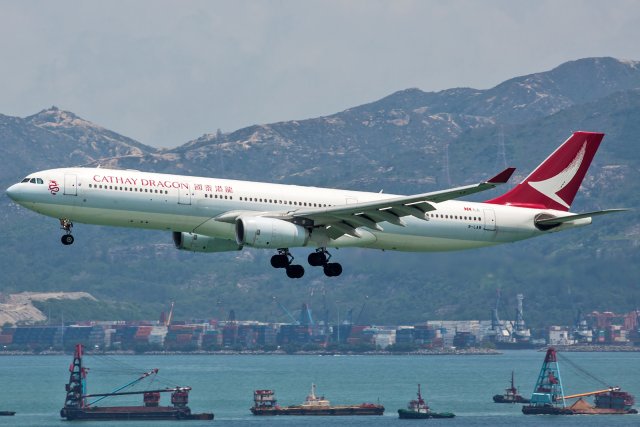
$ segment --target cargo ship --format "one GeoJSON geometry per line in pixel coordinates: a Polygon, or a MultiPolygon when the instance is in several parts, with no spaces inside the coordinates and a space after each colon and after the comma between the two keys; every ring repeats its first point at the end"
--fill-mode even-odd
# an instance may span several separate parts
{"type": "Polygon", "coordinates": [[[60,416],[68,420],[213,420],[214,413],[192,413],[188,406],[188,398],[191,387],[179,387],[141,391],[120,391],[126,388],[130,387],[148,377],[157,374],[157,368],[143,374],[138,378],[110,393],[86,394],[86,378],[88,370],[83,364],[83,348],[82,344],[76,344],[73,361],[69,369],[70,373],[69,381],[66,385],[66,397],[64,406],[60,412],[60,416]],[[98,406],[95,404],[106,398],[117,396],[132,395],[143,395],[144,406],[98,406]],[[171,393],[171,406],[160,406],[160,398],[162,393],[171,393]],[[97,398],[96,400],[89,402],[93,398],[97,398]]]}
{"type": "Polygon", "coordinates": [[[0,411],[0,416],[14,416],[16,412],[14,411],[0,411]]]}
{"type": "Polygon", "coordinates": [[[277,400],[273,390],[254,390],[254,406],[249,409],[254,415],[263,416],[269,415],[328,416],[374,415],[383,415],[385,407],[379,404],[365,403],[357,405],[338,405],[332,406],[329,401],[323,397],[316,397],[316,385],[312,384],[310,393],[302,404],[282,407],[277,404],[277,400]]]}
{"type": "Polygon", "coordinates": [[[635,398],[630,394],[621,390],[620,387],[609,387],[600,390],[570,395],[565,395],[563,387],[555,348],[549,348],[547,352],[532,395],[530,404],[522,407],[522,412],[526,414],[543,415],[558,415],[637,414],[637,410],[633,408],[635,398]],[[595,396],[593,405],[582,398],[588,396],[595,396]],[[567,405],[567,401],[575,398],[579,399],[571,405],[567,405]]]}
{"type": "Polygon", "coordinates": [[[530,399],[525,398],[519,394],[514,382],[514,373],[512,370],[511,377],[511,382],[510,387],[505,389],[505,393],[501,395],[497,394],[493,396],[493,401],[496,403],[530,403],[530,399]]]}
{"type": "Polygon", "coordinates": [[[431,411],[431,410],[422,397],[420,383],[418,386],[417,399],[411,400],[408,404],[407,409],[398,409],[399,419],[418,419],[441,418],[451,418],[455,417],[455,414],[449,412],[439,413],[431,411]]]}

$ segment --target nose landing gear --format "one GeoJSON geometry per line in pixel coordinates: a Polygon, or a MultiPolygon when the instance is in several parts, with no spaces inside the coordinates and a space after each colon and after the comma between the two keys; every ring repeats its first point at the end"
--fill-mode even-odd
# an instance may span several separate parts
{"type": "Polygon", "coordinates": [[[303,277],[304,273],[304,267],[301,265],[292,264],[294,258],[289,251],[288,248],[278,249],[278,254],[271,256],[271,263],[272,267],[277,268],[284,268],[288,277],[291,278],[299,278],[303,277]]]}
{"type": "Polygon", "coordinates": [[[341,264],[337,263],[329,263],[331,256],[326,250],[326,248],[319,248],[313,253],[309,254],[308,259],[308,263],[312,266],[323,266],[323,270],[325,275],[329,277],[335,277],[339,276],[342,272],[342,268],[341,264]]]}
{"type": "Polygon", "coordinates": [[[61,237],[61,241],[63,245],[69,245],[73,244],[74,240],[74,238],[71,233],[71,230],[73,226],[72,222],[68,220],[63,218],[64,219],[60,219],[60,223],[61,229],[65,231],[66,233],[61,237]]]}

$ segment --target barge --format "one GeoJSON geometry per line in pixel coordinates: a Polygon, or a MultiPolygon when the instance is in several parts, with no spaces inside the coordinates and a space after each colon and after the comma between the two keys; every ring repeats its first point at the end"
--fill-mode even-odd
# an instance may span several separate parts
{"type": "Polygon", "coordinates": [[[312,384],[310,393],[302,404],[289,406],[278,406],[274,390],[254,390],[254,406],[249,409],[253,415],[262,416],[274,415],[319,416],[340,416],[363,415],[383,415],[385,407],[379,404],[369,403],[364,403],[357,405],[331,405],[329,401],[322,396],[320,397],[316,396],[316,385],[312,384]]]}
{"type": "Polygon", "coordinates": [[[531,398],[530,404],[522,407],[522,413],[529,415],[587,415],[638,414],[637,410],[632,407],[635,402],[634,396],[621,390],[620,387],[609,387],[600,390],[570,395],[565,395],[563,388],[557,357],[556,350],[552,347],[547,350],[543,364],[531,398]],[[595,396],[593,405],[582,398],[588,396],[595,396]],[[567,406],[567,400],[578,399],[575,403],[567,406]]]}
{"type": "Polygon", "coordinates": [[[140,391],[121,391],[152,375],[157,374],[158,370],[154,369],[142,375],[135,380],[109,393],[87,394],[86,384],[87,368],[83,366],[83,348],[82,344],[76,344],[73,361],[69,369],[70,373],[69,381],[66,385],[66,397],[64,406],[60,412],[60,416],[70,421],[77,420],[213,420],[214,413],[192,413],[188,405],[190,387],[179,387],[140,391]],[[99,406],[95,404],[106,398],[126,395],[143,395],[143,406],[99,406]],[[160,406],[160,398],[162,393],[171,393],[171,406],[160,406]],[[90,402],[94,398],[98,399],[90,402]]]}

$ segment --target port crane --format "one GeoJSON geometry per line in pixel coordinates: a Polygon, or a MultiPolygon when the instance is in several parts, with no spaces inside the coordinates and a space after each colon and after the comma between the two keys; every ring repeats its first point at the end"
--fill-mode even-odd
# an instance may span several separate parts
{"type": "Polygon", "coordinates": [[[272,300],[278,305],[289,318],[294,325],[299,325],[300,323],[282,303],[278,300],[276,296],[272,296],[272,300]]]}
{"type": "Polygon", "coordinates": [[[172,300],[170,308],[169,313],[164,323],[164,326],[170,326],[172,321],[174,309],[174,303],[172,300]]]}

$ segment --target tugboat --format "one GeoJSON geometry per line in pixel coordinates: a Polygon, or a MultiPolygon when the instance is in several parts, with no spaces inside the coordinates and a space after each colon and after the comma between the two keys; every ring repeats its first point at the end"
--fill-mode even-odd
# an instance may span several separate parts
{"type": "Polygon", "coordinates": [[[530,403],[530,399],[527,399],[518,393],[518,391],[514,384],[514,373],[512,370],[511,379],[511,386],[505,389],[505,394],[499,395],[497,394],[493,396],[493,401],[496,403],[530,403]]]}
{"type": "Polygon", "coordinates": [[[359,405],[343,405],[331,406],[329,400],[324,399],[324,396],[316,397],[316,385],[312,384],[310,393],[302,404],[283,407],[279,406],[273,390],[254,390],[254,406],[249,409],[255,415],[261,416],[266,415],[303,415],[326,416],[357,415],[383,415],[385,407],[381,405],[370,403],[363,403],[359,405]]]}
{"type": "Polygon", "coordinates": [[[571,415],[620,414],[638,414],[637,410],[632,408],[635,401],[631,394],[621,391],[620,387],[609,387],[605,389],[589,392],[570,395],[564,395],[556,351],[554,348],[548,348],[532,397],[530,405],[523,406],[521,411],[525,414],[571,415]],[[595,406],[590,404],[582,398],[588,396],[595,396],[595,406]],[[579,399],[568,407],[566,401],[575,398],[579,399]]]}
{"type": "Polygon", "coordinates": [[[16,412],[14,411],[0,411],[0,416],[14,416],[16,412]]]}
{"type": "Polygon", "coordinates": [[[86,394],[86,377],[88,369],[84,367],[82,362],[83,348],[82,344],[76,344],[73,361],[69,369],[70,373],[69,382],[66,386],[66,397],[64,406],[59,413],[61,417],[70,420],[213,420],[213,413],[206,413],[194,414],[188,406],[188,394],[192,387],[178,387],[153,390],[121,392],[121,390],[133,385],[146,378],[157,373],[159,369],[154,369],[142,375],[137,379],[121,387],[110,393],[86,394]],[[112,406],[104,407],[94,405],[107,397],[129,395],[142,394],[144,406],[112,406]],[[171,400],[172,406],[159,406],[161,393],[171,393],[171,400]],[[99,398],[91,402],[87,401],[91,398],[99,398]]]}
{"type": "Polygon", "coordinates": [[[420,383],[418,386],[417,399],[411,400],[408,404],[407,409],[398,409],[399,419],[418,419],[441,418],[451,418],[455,417],[455,414],[448,412],[440,413],[432,412],[422,397],[420,383]]]}

